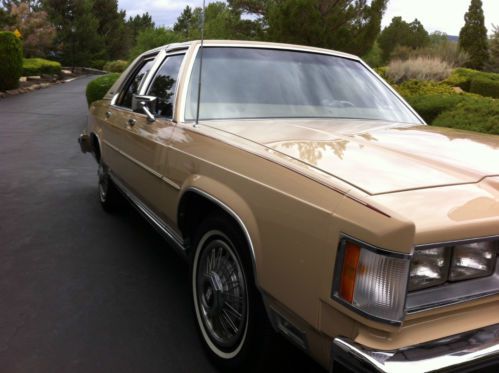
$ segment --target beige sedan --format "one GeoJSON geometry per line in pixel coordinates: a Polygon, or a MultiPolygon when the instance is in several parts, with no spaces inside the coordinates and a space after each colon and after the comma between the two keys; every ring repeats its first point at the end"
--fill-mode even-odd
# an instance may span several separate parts
{"type": "Polygon", "coordinates": [[[124,195],[191,264],[192,305],[201,340],[213,362],[225,369],[253,368],[276,330],[329,370],[347,368],[353,371],[408,372],[467,369],[497,364],[499,357],[499,137],[427,126],[417,113],[359,58],[334,51],[291,45],[252,42],[208,41],[168,45],[145,53],[136,59],[103,98],[90,107],[88,129],[80,137],[81,150],[93,153],[99,165],[99,199],[105,210],[112,211],[124,195]]]}

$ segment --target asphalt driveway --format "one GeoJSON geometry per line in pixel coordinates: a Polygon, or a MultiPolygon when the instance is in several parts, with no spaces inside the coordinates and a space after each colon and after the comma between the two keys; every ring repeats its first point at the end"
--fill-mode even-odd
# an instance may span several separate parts
{"type": "MultiPolygon", "coordinates": [[[[76,139],[86,122],[85,86],[91,78],[85,77],[71,82],[30,93],[0,100],[0,372],[216,372],[203,354],[192,319],[186,265],[130,207],[118,215],[108,215],[98,206],[96,164],[91,156],[81,154],[76,139]]],[[[269,371],[322,371],[309,358],[287,343],[279,342],[278,352],[268,364],[269,371]]]]}

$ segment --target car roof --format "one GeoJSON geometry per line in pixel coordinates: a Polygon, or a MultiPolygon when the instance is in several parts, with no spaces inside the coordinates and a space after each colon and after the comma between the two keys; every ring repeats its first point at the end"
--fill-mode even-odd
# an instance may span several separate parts
{"type": "MultiPolygon", "coordinates": [[[[203,40],[205,46],[247,47],[291,50],[309,52],[333,55],[350,59],[359,60],[359,57],[354,55],[338,51],[322,48],[291,44],[256,41],[232,40],[210,40],[203,40]]],[[[201,44],[200,39],[188,42],[168,44],[145,52],[144,55],[162,50],[171,51],[179,49],[185,49],[191,46],[196,46],[201,44]]]]}

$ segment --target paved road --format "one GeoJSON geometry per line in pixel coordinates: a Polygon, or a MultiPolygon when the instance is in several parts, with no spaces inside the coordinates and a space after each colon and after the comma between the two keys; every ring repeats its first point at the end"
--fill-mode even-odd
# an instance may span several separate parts
{"type": "MultiPolygon", "coordinates": [[[[27,94],[0,100],[0,372],[216,372],[202,353],[191,316],[186,264],[174,254],[150,227],[129,207],[119,215],[104,214],[97,201],[96,186],[96,163],[90,156],[81,154],[76,139],[86,122],[85,85],[91,78],[81,78],[72,82],[27,94]]],[[[310,359],[289,344],[280,342],[276,356],[269,364],[269,371],[321,371],[310,359]]]]}

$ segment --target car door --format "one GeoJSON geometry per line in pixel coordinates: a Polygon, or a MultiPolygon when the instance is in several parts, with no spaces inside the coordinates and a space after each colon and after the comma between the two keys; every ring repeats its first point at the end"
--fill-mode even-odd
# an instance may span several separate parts
{"type": "Polygon", "coordinates": [[[134,146],[128,150],[128,155],[133,158],[142,169],[139,175],[131,180],[134,189],[139,195],[142,201],[154,212],[171,225],[173,214],[173,200],[172,193],[177,191],[180,187],[164,176],[164,170],[168,156],[168,144],[176,124],[173,120],[174,106],[179,73],[185,56],[185,52],[177,52],[166,55],[161,61],[158,69],[153,72],[152,76],[140,90],[140,94],[156,98],[156,106],[150,109],[155,118],[153,122],[146,120],[145,116],[136,122],[129,130],[134,146]]]}
{"type": "Polygon", "coordinates": [[[133,155],[135,149],[137,145],[134,127],[139,126],[147,121],[146,115],[132,112],[132,105],[133,95],[138,94],[152,68],[153,69],[156,62],[157,54],[146,56],[138,61],[119,92],[113,99],[105,115],[103,130],[103,137],[102,141],[104,150],[104,159],[114,176],[118,178],[123,184],[136,193],[137,186],[142,182],[146,182],[147,178],[140,164],[133,155]]]}

